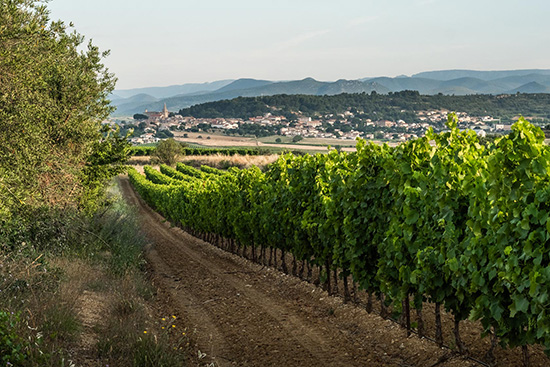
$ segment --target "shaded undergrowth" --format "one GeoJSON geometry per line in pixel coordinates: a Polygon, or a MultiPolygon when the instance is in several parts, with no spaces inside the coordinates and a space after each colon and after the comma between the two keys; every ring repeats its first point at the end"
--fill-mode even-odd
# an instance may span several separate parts
{"type": "Polygon", "coordinates": [[[135,213],[122,199],[118,185],[112,184],[106,203],[94,215],[85,215],[75,210],[55,210],[41,209],[14,216],[9,220],[0,220],[0,366],[71,366],[75,365],[110,366],[184,366],[191,342],[187,333],[166,332],[157,325],[164,312],[156,304],[156,290],[147,277],[143,252],[146,242],[140,232],[135,213]]]}

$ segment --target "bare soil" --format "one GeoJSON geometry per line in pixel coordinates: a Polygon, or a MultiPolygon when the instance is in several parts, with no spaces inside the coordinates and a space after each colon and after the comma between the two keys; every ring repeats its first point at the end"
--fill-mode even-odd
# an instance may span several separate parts
{"type": "MultiPolygon", "coordinates": [[[[341,297],[330,296],[318,287],[269,267],[265,267],[224,251],[189,234],[171,224],[145,204],[133,190],[127,178],[121,178],[122,193],[129,203],[137,208],[144,233],[151,242],[146,255],[156,285],[164,296],[165,308],[171,310],[189,331],[193,329],[198,348],[207,355],[201,360],[219,366],[432,366],[452,367],[484,365],[445,348],[440,348],[433,342],[413,334],[408,337],[405,328],[353,304],[344,304],[341,297]]],[[[521,366],[521,354],[519,350],[498,354],[502,350],[497,350],[497,366],[521,366]]],[[[464,332],[463,339],[473,349],[488,342],[480,343],[479,334],[464,332]]],[[[531,357],[531,366],[546,366],[550,363],[539,350],[531,357]]],[[[482,358],[482,349],[474,357],[482,358]]]]}

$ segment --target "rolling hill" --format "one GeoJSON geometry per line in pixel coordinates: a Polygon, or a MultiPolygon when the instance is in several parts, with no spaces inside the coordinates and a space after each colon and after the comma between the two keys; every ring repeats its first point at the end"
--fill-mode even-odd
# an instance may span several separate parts
{"type": "Polygon", "coordinates": [[[268,96],[282,94],[331,95],[346,93],[368,93],[375,92],[384,94],[406,90],[415,90],[423,94],[433,95],[441,93],[447,95],[492,94],[536,93],[550,93],[550,70],[527,69],[525,70],[491,71],[457,70],[430,71],[408,76],[364,78],[356,80],[347,80],[341,79],[334,82],[324,82],[309,78],[299,80],[279,82],[246,78],[235,80],[224,80],[208,83],[161,87],[143,88],[128,90],[115,90],[112,96],[112,104],[118,108],[114,116],[132,115],[147,110],[161,110],[165,102],[169,110],[174,111],[198,104],[240,97],[268,96]]]}

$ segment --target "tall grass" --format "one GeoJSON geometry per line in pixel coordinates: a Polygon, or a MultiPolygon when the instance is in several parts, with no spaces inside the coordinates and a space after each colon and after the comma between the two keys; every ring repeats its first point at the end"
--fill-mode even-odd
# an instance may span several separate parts
{"type": "Polygon", "coordinates": [[[185,360],[180,338],[163,337],[150,340],[143,333],[144,329],[155,322],[155,290],[143,271],[145,262],[142,250],[146,241],[140,232],[137,216],[121,197],[119,185],[113,183],[103,206],[94,215],[85,215],[75,210],[55,211],[44,208],[14,217],[9,222],[0,220],[0,316],[0,367],[10,363],[14,366],[67,366],[86,363],[91,359],[105,364],[125,366],[183,366],[185,360]]]}

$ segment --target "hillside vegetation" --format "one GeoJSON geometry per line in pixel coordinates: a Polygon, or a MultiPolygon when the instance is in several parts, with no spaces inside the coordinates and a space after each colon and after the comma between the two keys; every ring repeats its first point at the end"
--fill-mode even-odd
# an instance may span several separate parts
{"type": "Polygon", "coordinates": [[[544,119],[550,119],[550,94],[538,94],[486,95],[453,96],[445,95],[423,95],[414,91],[402,91],[386,95],[374,93],[344,94],[329,96],[295,95],[281,95],[246,98],[239,98],[202,104],[179,110],[179,114],[198,118],[231,117],[247,118],[262,115],[266,113],[281,114],[293,118],[293,113],[299,111],[307,116],[343,113],[350,110],[356,114],[374,121],[382,119],[389,119],[393,121],[400,119],[410,122],[417,120],[416,112],[434,109],[442,109],[465,112],[472,116],[491,116],[495,118],[501,118],[502,122],[510,122],[519,115],[534,117],[544,119]]]}

